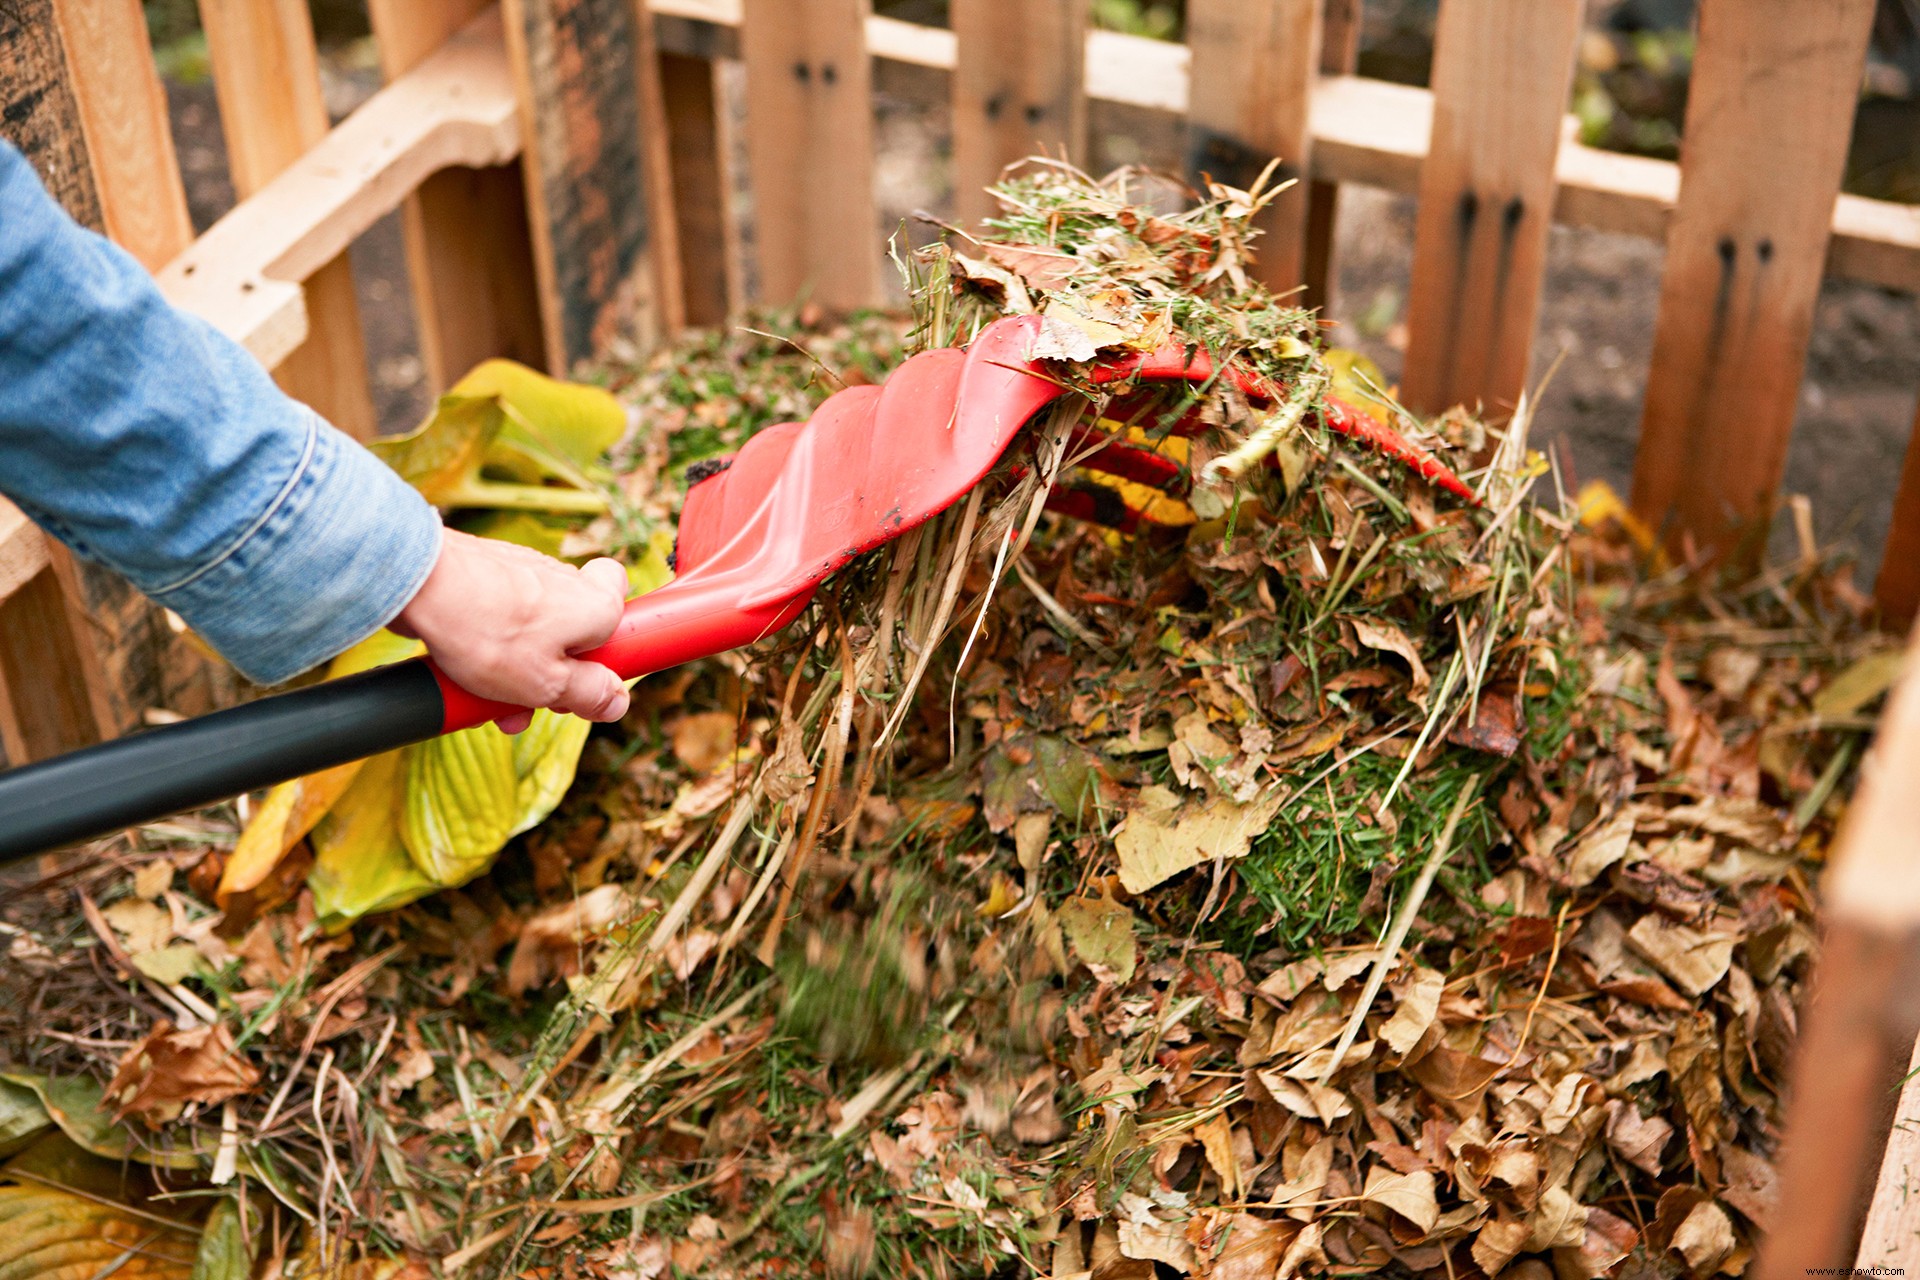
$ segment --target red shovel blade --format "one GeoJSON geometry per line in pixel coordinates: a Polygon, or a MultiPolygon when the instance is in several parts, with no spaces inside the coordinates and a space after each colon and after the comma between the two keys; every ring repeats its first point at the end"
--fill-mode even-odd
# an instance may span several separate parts
{"type": "MultiPolygon", "coordinates": [[[[743,446],[728,469],[689,490],[680,525],[676,579],[629,603],[613,638],[581,657],[602,663],[627,679],[749,644],[787,625],[804,609],[821,582],[862,554],[919,525],[958,501],[987,475],[1024,425],[1066,391],[1031,354],[1041,323],[1036,315],[1002,319],[984,329],[967,349],[940,349],[911,357],[881,386],[851,388],[829,397],[806,423],[768,427],[743,446]]],[[[1213,377],[1212,365],[1175,347],[1116,364],[1099,376],[1201,382],[1213,377]]],[[[1458,493],[1470,495],[1457,478],[1388,430],[1365,431],[1330,414],[1328,426],[1366,440],[1458,493]]],[[[448,731],[477,725],[519,709],[477,699],[441,677],[448,731]]],[[[1255,400],[1276,401],[1281,391],[1232,368],[1229,372],[1255,400]]],[[[1129,455],[1115,454],[1115,472],[1129,455]]],[[[1102,468],[1098,455],[1084,465],[1102,468]]]]}

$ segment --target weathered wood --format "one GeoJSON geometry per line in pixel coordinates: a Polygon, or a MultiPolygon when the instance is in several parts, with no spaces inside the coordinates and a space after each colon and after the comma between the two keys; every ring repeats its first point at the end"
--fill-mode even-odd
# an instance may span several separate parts
{"type": "Polygon", "coordinates": [[[1432,77],[1434,102],[1432,138],[1421,174],[1403,397],[1414,408],[1434,413],[1457,403],[1480,404],[1493,414],[1511,410],[1525,390],[1555,194],[1555,168],[1583,0],[1450,0],[1440,11],[1432,77]]]}
{"type": "Polygon", "coordinates": [[[737,250],[734,219],[727,216],[730,203],[725,164],[727,138],[717,90],[717,67],[712,61],[675,54],[659,55],[663,102],[669,137],[670,189],[678,250],[682,323],[708,327],[725,322],[733,294],[731,262],[737,250]]]}
{"type": "Polygon", "coordinates": [[[97,230],[105,227],[73,84],[67,70],[65,52],[53,19],[53,0],[14,0],[0,10],[0,135],[19,148],[51,193],[77,222],[97,230]]]}
{"type": "MultiPolygon", "coordinates": [[[[1352,76],[1325,74],[1314,89],[1311,114],[1314,174],[1325,181],[1376,186],[1403,193],[1417,192],[1431,129],[1432,97],[1423,89],[1352,76]]],[[[1569,141],[1560,147],[1553,217],[1559,223],[1652,238],[1663,237],[1679,186],[1676,164],[1600,150],[1569,141]]],[[[1829,274],[1908,291],[1920,291],[1920,207],[1842,195],[1834,210],[1829,274]]],[[[1089,31],[1085,90],[1090,98],[1181,115],[1188,109],[1190,53],[1184,45],[1103,31],[1089,31]]],[[[710,58],[737,56],[740,0],[650,0],[665,51],[710,58]]],[[[873,57],[937,69],[952,69],[958,59],[951,31],[874,16],[866,22],[868,49],[873,57]]]]}
{"type": "MultiPolygon", "coordinates": [[[[1809,1009],[1802,1022],[1779,1167],[1781,1208],[1762,1244],[1755,1280],[1797,1280],[1815,1266],[1844,1266],[1854,1257],[1905,1072],[1920,1034],[1920,863],[1913,858],[1913,834],[1920,822],[1920,701],[1920,644],[1909,644],[1906,673],[1892,694],[1821,884],[1824,933],[1809,1009]]],[[[1862,1264],[1890,1261],[1870,1240],[1860,1253],[1862,1264]]],[[[1899,1243],[1898,1261],[1915,1257],[1912,1238],[1899,1243]]]]}
{"type": "Polygon", "coordinates": [[[1885,625],[1902,628],[1911,626],[1920,612],[1920,411],[1916,411],[1914,430],[1910,436],[1876,583],[1876,596],[1885,625]]]}
{"type": "MultiPolygon", "coordinates": [[[[1337,222],[1339,184],[1317,174],[1309,182],[1306,239],[1304,250],[1302,305],[1327,313],[1332,307],[1337,272],[1335,228],[1337,222]]],[[[1361,19],[1361,0],[1325,0],[1322,16],[1322,37],[1319,70],[1322,75],[1351,75],[1357,64],[1361,19]]]]}
{"type": "Polygon", "coordinates": [[[614,336],[635,333],[644,347],[659,337],[658,295],[639,80],[640,49],[628,0],[503,0],[506,35],[524,126],[523,167],[527,177],[537,282],[551,370],[561,372],[605,347],[614,336]]]}
{"type": "Polygon", "coordinates": [[[157,275],[169,300],[206,318],[271,367],[303,341],[307,325],[298,283],[329,261],[430,176],[447,169],[490,171],[519,152],[522,127],[497,13],[488,12],[449,39],[425,62],[388,85],[252,198],[238,206],[157,275]]]}
{"type": "Polygon", "coordinates": [[[678,334],[686,325],[686,302],[676,193],[673,189],[673,135],[667,113],[664,78],[652,16],[644,0],[627,0],[633,45],[632,57],[644,186],[648,203],[647,232],[653,303],[651,321],[656,335],[678,334]]]}
{"type": "Polygon", "coordinates": [[[1281,161],[1269,183],[1293,182],[1267,205],[1255,222],[1263,234],[1257,246],[1259,278],[1278,293],[1294,289],[1303,282],[1308,203],[1305,179],[1311,155],[1310,100],[1320,56],[1321,20],[1319,0],[1190,0],[1187,10],[1187,41],[1192,57],[1188,121],[1187,166],[1195,183],[1206,177],[1246,189],[1272,161],[1281,161]]]}
{"type": "Polygon", "coordinates": [[[59,576],[50,565],[0,601],[0,744],[9,763],[22,763],[79,748],[101,740],[102,731],[85,674],[94,659],[89,648],[83,647],[84,631],[76,627],[59,576]]]}
{"type": "MultiPolygon", "coordinates": [[[[537,294],[525,188],[517,158],[484,167],[456,167],[432,173],[404,203],[403,221],[420,352],[430,390],[438,393],[482,360],[501,355],[535,367],[545,367],[547,359],[537,294]]],[[[424,62],[448,39],[489,7],[488,0],[368,0],[384,74],[391,83],[424,62]]]]}
{"type": "MultiPolygon", "coordinates": [[[[330,126],[321,90],[316,46],[305,0],[199,0],[234,187],[239,199],[252,195],[324,137],[330,126]]],[[[375,434],[377,423],[368,377],[365,344],[350,263],[343,253],[304,281],[309,337],[273,372],[280,386],[350,434],[365,439],[375,434]]]]}
{"type": "Polygon", "coordinates": [[[155,68],[140,0],[55,0],[53,11],[67,53],[72,90],[83,126],[105,231],[151,271],[171,258],[192,240],[192,229],[171,135],[164,89],[155,68]]]}
{"type": "Polygon", "coordinates": [[[1920,1248],[1920,1184],[1920,1040],[1916,1041],[1907,1066],[1907,1074],[1893,1109],[1893,1116],[1869,1208],[1861,1234],[1855,1265],[1871,1275],[1874,1267],[1888,1268],[1912,1259],[1920,1248]]]}
{"type": "Polygon", "coordinates": [[[844,310],[873,304],[878,298],[879,251],[873,191],[873,132],[870,64],[866,44],[867,0],[745,0],[741,41],[747,75],[747,138],[761,298],[781,305],[805,296],[829,309],[844,310]]]}
{"type": "Polygon", "coordinates": [[[956,214],[964,226],[994,213],[997,206],[986,191],[1008,165],[1036,152],[1085,161],[1087,110],[1084,83],[1087,0],[953,0],[950,20],[957,43],[957,61],[952,87],[953,131],[953,177],[956,214]]]}
{"type": "MultiPolygon", "coordinates": [[[[1874,9],[1874,0],[1833,0],[1813,7],[1790,0],[1705,0],[1700,9],[1697,53],[1690,89],[1679,200],[1671,228],[1634,479],[1635,511],[1675,539],[1687,535],[1725,552],[1769,518],[1782,475],[1874,9]]],[[[1756,551],[1764,536],[1746,540],[1756,551]]]]}

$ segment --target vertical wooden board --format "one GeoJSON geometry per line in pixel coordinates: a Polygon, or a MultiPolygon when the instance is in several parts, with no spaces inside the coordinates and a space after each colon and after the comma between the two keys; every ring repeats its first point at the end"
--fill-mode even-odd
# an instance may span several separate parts
{"type": "Polygon", "coordinates": [[[0,603],[0,740],[9,761],[17,764],[76,749],[98,741],[102,737],[84,674],[90,658],[79,646],[56,571],[48,567],[0,603]]]}
{"type": "Polygon", "coordinates": [[[658,337],[657,295],[637,59],[639,54],[629,0],[504,0],[504,14],[526,133],[523,155],[542,317],[552,370],[562,372],[636,326],[643,347],[658,337]]]}
{"type": "MultiPolygon", "coordinates": [[[[1337,268],[1335,230],[1338,214],[1339,183],[1313,179],[1308,188],[1305,243],[1303,251],[1303,284],[1302,305],[1327,313],[1332,308],[1337,268]]],[[[1361,25],[1361,0],[1325,0],[1322,18],[1322,37],[1319,70],[1324,75],[1350,74],[1356,69],[1361,25]]]]}
{"type": "Polygon", "coordinates": [[[104,228],[104,219],[89,160],[79,105],[66,69],[64,49],[53,21],[53,0],[14,0],[0,8],[0,135],[20,149],[48,189],[76,221],[97,231],[104,228]]]}
{"type": "Polygon", "coordinates": [[[1554,168],[1570,86],[1584,0],[1445,0],[1440,11],[1433,68],[1434,115],[1429,151],[1421,172],[1403,398],[1414,409],[1435,413],[1455,404],[1480,404],[1494,414],[1512,409],[1526,385],[1555,192],[1554,168]]]}
{"type": "Polygon", "coordinates": [[[730,217],[725,160],[727,141],[717,89],[717,65],[709,60],[662,53],[659,58],[664,109],[669,135],[670,188],[677,239],[682,299],[682,322],[698,327],[722,324],[729,313],[729,249],[734,236],[734,219],[730,217]]]}
{"type": "Polygon", "coordinates": [[[1920,1185],[1920,1042],[1916,1042],[1908,1063],[1908,1072],[1900,1089],[1893,1119],[1860,1240],[1855,1267],[1874,1275],[1873,1268],[1896,1267],[1920,1253],[1920,1185]]]}
{"type": "Polygon", "coordinates": [[[952,84],[953,122],[953,176],[957,216],[964,226],[993,213],[997,208],[985,188],[996,181],[1007,165],[1037,152],[1085,162],[1087,111],[1084,83],[1087,0],[953,0],[950,21],[957,40],[957,62],[952,84]]]}
{"type": "MultiPolygon", "coordinates": [[[[491,357],[506,357],[537,368],[547,366],[521,165],[517,162],[485,170],[453,169],[434,174],[403,204],[402,214],[420,350],[430,389],[438,394],[469,369],[491,357]]],[[[436,50],[444,40],[489,6],[487,0],[368,0],[384,76],[391,80],[412,68],[436,50]]]]}
{"type": "Polygon", "coordinates": [[[1920,410],[1917,411],[1903,466],[1875,588],[1884,625],[1894,628],[1910,628],[1920,613],[1920,410]]]}
{"type": "Polygon", "coordinates": [[[761,300],[781,306],[805,296],[834,311],[857,308],[877,302],[879,251],[874,200],[871,72],[865,37],[869,0],[745,0],[740,38],[747,77],[747,140],[761,300]]]}
{"type": "Polygon", "coordinates": [[[1307,195],[1304,179],[1310,159],[1309,99],[1320,56],[1320,0],[1188,0],[1187,29],[1192,61],[1188,122],[1188,168],[1195,181],[1206,176],[1244,189],[1276,158],[1280,161],[1269,183],[1295,182],[1265,208],[1255,224],[1264,232],[1257,246],[1260,279],[1276,291],[1292,290],[1303,281],[1307,195]]]}
{"type": "MultiPolygon", "coordinates": [[[[241,199],[251,196],[327,134],[329,122],[321,90],[316,46],[305,0],[199,0],[235,191],[241,199]]],[[[364,338],[349,260],[345,253],[304,282],[309,329],[307,340],[274,371],[278,385],[350,434],[365,440],[375,434],[377,422],[368,378],[364,338]]]]}
{"type": "Polygon", "coordinates": [[[1687,535],[1722,550],[1732,549],[1754,521],[1766,519],[1783,474],[1811,325],[1861,78],[1875,0],[1703,0],[1682,147],[1681,190],[1672,219],[1633,487],[1635,510],[1674,539],[1687,535]]]}
{"type": "Polygon", "coordinates": [[[629,0],[633,46],[634,87],[638,104],[638,129],[643,168],[643,183],[648,199],[648,250],[653,276],[653,322],[659,335],[677,334],[686,324],[685,288],[676,195],[673,189],[673,129],[667,117],[663,68],[659,57],[655,24],[649,0],[629,0]]]}
{"type": "Polygon", "coordinates": [[[106,232],[151,271],[170,261],[192,242],[192,229],[171,135],[165,93],[153,60],[140,0],[55,0],[53,8],[72,74],[72,89],[83,125],[106,232]]]}

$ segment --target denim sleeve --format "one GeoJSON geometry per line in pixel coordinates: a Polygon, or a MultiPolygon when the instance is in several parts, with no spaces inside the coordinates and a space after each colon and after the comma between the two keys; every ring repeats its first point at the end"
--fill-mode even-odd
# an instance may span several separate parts
{"type": "Polygon", "coordinates": [[[276,684],[351,646],[391,620],[420,587],[438,555],[442,533],[437,511],[369,452],[280,391],[253,357],[207,323],[171,307],[139,264],[113,244],[73,223],[47,194],[18,150],[0,141],[0,491],[78,555],[109,566],[180,616],[254,682],[276,684]]]}

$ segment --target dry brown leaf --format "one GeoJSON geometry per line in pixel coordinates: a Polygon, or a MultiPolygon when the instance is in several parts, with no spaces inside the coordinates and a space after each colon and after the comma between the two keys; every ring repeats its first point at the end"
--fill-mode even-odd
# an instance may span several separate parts
{"type": "Polygon", "coordinates": [[[1430,1170],[1406,1174],[1395,1173],[1380,1164],[1369,1169],[1361,1199],[1366,1202],[1380,1205],[1415,1225],[1423,1234],[1431,1231],[1439,1218],[1435,1176],[1430,1170]]]}
{"type": "Polygon", "coordinates": [[[1356,616],[1349,619],[1361,644],[1379,651],[1391,653],[1401,658],[1408,664],[1411,673],[1410,700],[1423,708],[1432,681],[1424,665],[1417,647],[1401,628],[1389,622],[1372,621],[1356,616]]]}
{"type": "Polygon", "coordinates": [[[1563,1185],[1544,1189],[1537,1204],[1527,1219],[1529,1233],[1523,1251],[1536,1252],[1559,1248],[1577,1248],[1584,1242],[1588,1212],[1563,1185]]]}
{"type": "Polygon", "coordinates": [[[1738,1244],[1728,1215],[1715,1201],[1705,1200],[1695,1206],[1674,1232],[1670,1249],[1679,1252],[1696,1275],[1705,1277],[1717,1273],[1738,1244]]]}
{"type": "Polygon", "coordinates": [[[1526,1243],[1531,1233],[1527,1222],[1513,1218],[1497,1218],[1486,1223],[1477,1234],[1471,1249],[1471,1255],[1478,1266],[1489,1275],[1496,1275],[1505,1269],[1526,1243]]]}
{"type": "Polygon", "coordinates": [[[259,1083],[259,1072],[235,1051],[233,1038],[222,1024],[182,1031],[170,1025],[155,1028],[146,1038],[123,1056],[105,1094],[120,1119],[135,1115],[154,1126],[176,1119],[187,1103],[213,1104],[247,1093],[259,1083]]]}
{"type": "Polygon", "coordinates": [[[1621,1158],[1652,1176],[1659,1177],[1662,1171],[1661,1154],[1673,1131],[1671,1124],[1658,1115],[1642,1116],[1637,1105],[1629,1099],[1615,1098],[1607,1103],[1608,1119],[1605,1132],[1606,1141],[1621,1158]]]}
{"type": "Polygon", "coordinates": [[[1673,922],[1654,912],[1641,918],[1627,933],[1627,943],[1685,993],[1697,997],[1714,987],[1726,976],[1738,938],[1736,933],[1713,930],[1703,931],[1673,922]]]}
{"type": "Polygon", "coordinates": [[[1215,1115],[1195,1127],[1194,1133],[1201,1143],[1207,1161],[1220,1181],[1223,1196],[1230,1201],[1238,1201],[1241,1187],[1241,1170],[1234,1146],[1232,1125],[1223,1112],[1215,1115]]]}
{"type": "Polygon", "coordinates": [[[707,774],[723,765],[733,753],[737,742],[740,725],[738,715],[725,711],[712,711],[681,715],[671,730],[671,750],[682,765],[697,776],[707,774]]]}
{"type": "Polygon", "coordinates": [[[1135,917],[1130,910],[1106,895],[1070,899],[1057,910],[1056,919],[1074,951],[1099,981],[1125,983],[1133,979],[1136,963],[1135,917]]]}
{"type": "Polygon", "coordinates": [[[1393,1014],[1381,1027],[1380,1036],[1403,1059],[1425,1034],[1437,1015],[1441,993],[1445,987],[1445,976],[1436,970],[1422,967],[1418,969],[1398,987],[1398,998],[1393,1014]]]}
{"type": "Polygon", "coordinates": [[[508,993],[517,997],[558,977],[566,977],[581,971],[586,950],[593,941],[632,914],[633,904],[625,887],[615,884],[604,884],[576,898],[541,911],[524,924],[505,975],[508,993]]]}
{"type": "Polygon", "coordinates": [[[1578,889],[1589,885],[1610,866],[1619,861],[1627,854],[1635,832],[1634,812],[1624,807],[1606,822],[1583,838],[1567,858],[1569,884],[1578,889]]]}
{"type": "Polygon", "coordinates": [[[1246,806],[1225,799],[1199,800],[1185,805],[1167,788],[1152,786],[1143,789],[1115,840],[1121,883],[1131,893],[1142,893],[1180,873],[1209,860],[1227,861],[1245,856],[1255,837],[1265,830],[1284,797],[1277,790],[1246,806]]]}

